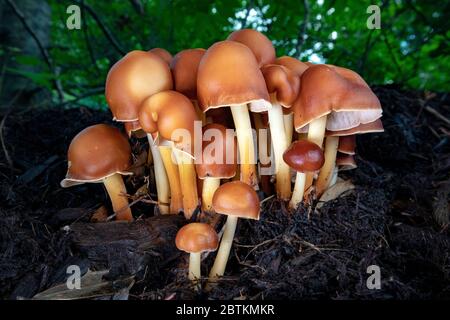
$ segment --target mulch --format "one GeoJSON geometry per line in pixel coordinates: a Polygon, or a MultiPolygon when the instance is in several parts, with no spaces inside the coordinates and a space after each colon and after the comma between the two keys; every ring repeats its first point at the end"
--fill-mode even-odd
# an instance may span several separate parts
{"type": "MultiPolygon", "coordinates": [[[[260,221],[240,221],[225,278],[209,292],[197,293],[186,279],[185,255],[181,253],[150,269],[159,274],[150,277],[143,272],[136,273],[136,281],[129,291],[129,299],[437,299],[450,299],[450,233],[449,229],[450,179],[450,125],[444,118],[450,119],[450,98],[447,93],[408,91],[392,86],[373,87],[383,106],[385,133],[359,136],[357,148],[357,169],[345,173],[343,177],[352,181],[356,189],[328,203],[317,211],[301,207],[291,215],[277,199],[264,202],[260,221]],[[381,271],[381,290],[367,289],[367,266],[378,265],[381,271]]],[[[107,194],[99,184],[87,184],[65,190],[58,184],[65,174],[67,148],[74,135],[87,126],[97,123],[112,123],[109,112],[89,110],[84,108],[48,109],[21,108],[17,105],[3,120],[1,135],[4,147],[0,149],[0,299],[28,298],[65,280],[65,266],[76,263],[84,271],[98,267],[73,245],[73,236],[63,227],[77,221],[89,221],[90,215],[103,205],[110,210],[107,194]]],[[[153,204],[138,200],[133,208],[136,216],[150,219],[155,213],[153,204]]],[[[131,194],[145,182],[141,179],[131,178],[126,181],[131,194]]],[[[132,139],[133,149],[140,153],[146,146],[132,139]]],[[[204,273],[212,263],[213,255],[209,255],[203,263],[204,273]]],[[[150,194],[154,191],[150,177],[150,194]]]]}

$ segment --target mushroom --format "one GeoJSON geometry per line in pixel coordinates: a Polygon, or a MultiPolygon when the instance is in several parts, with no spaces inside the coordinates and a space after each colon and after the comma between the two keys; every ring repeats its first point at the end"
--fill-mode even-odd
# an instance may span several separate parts
{"type": "MultiPolygon", "coordinates": [[[[333,131],[347,130],[379,119],[382,115],[381,105],[378,99],[363,79],[356,73],[348,69],[329,65],[312,65],[302,74],[300,92],[294,104],[294,121],[296,132],[308,132],[308,139],[322,147],[326,129],[333,131]]],[[[323,191],[329,183],[330,165],[334,165],[338,143],[338,139],[330,136],[327,140],[325,148],[330,149],[325,152],[325,158],[331,158],[325,163],[316,185],[317,190],[323,191]]],[[[313,175],[308,175],[305,184],[305,189],[309,189],[313,180],[313,175]]]]}
{"type": "Polygon", "coordinates": [[[268,113],[271,137],[272,141],[277,142],[273,144],[275,158],[276,176],[276,188],[278,197],[283,200],[289,200],[291,193],[291,182],[289,166],[282,160],[283,153],[289,146],[284,124],[283,112],[283,108],[290,108],[298,94],[299,86],[299,77],[289,69],[283,66],[270,64],[265,66],[261,69],[265,79],[268,91],[271,95],[271,100],[272,106],[268,109],[268,113]]]}
{"type": "Polygon", "coordinates": [[[236,175],[237,161],[236,139],[234,135],[227,134],[227,128],[219,124],[209,124],[203,127],[203,134],[202,157],[197,161],[195,166],[198,177],[203,180],[202,191],[202,207],[204,211],[212,211],[212,199],[215,192],[220,185],[220,179],[231,179],[236,175]]]}
{"type": "MultiPolygon", "coordinates": [[[[201,123],[198,119],[194,107],[189,99],[185,96],[178,92],[169,90],[157,93],[143,101],[139,114],[139,120],[143,130],[150,134],[156,134],[154,141],[155,144],[167,144],[172,147],[172,151],[178,167],[184,213],[186,218],[190,219],[193,213],[198,206],[198,201],[196,175],[193,159],[194,149],[194,131],[195,121],[201,123]]],[[[175,181],[176,177],[170,176],[169,183],[175,181]]]]}
{"type": "Polygon", "coordinates": [[[238,219],[239,218],[259,220],[260,210],[260,203],[257,195],[254,189],[249,185],[240,181],[233,181],[221,185],[216,191],[213,197],[213,207],[214,211],[227,216],[225,228],[218,252],[212,268],[211,268],[209,276],[211,282],[224,274],[229,255],[232,245],[238,219]]]}
{"type": "Polygon", "coordinates": [[[205,125],[205,116],[201,109],[199,108],[197,100],[197,72],[200,61],[206,51],[205,49],[198,48],[196,49],[187,49],[181,51],[175,55],[170,64],[173,76],[174,84],[174,89],[188,97],[194,105],[198,116],[205,125]]]}
{"type": "MultiPolygon", "coordinates": [[[[275,64],[283,66],[289,69],[293,72],[300,78],[304,72],[309,66],[307,63],[304,63],[294,58],[287,56],[283,56],[276,59],[274,63],[275,64]]],[[[293,133],[294,127],[294,114],[292,108],[283,108],[283,117],[286,135],[287,141],[287,145],[291,145],[293,133]]]]}
{"type": "Polygon", "coordinates": [[[200,105],[204,113],[213,108],[230,107],[236,129],[239,151],[241,180],[255,188],[258,187],[257,179],[254,141],[247,103],[270,107],[269,97],[263,76],[253,53],[246,45],[233,41],[222,41],[211,46],[204,55],[199,65],[197,83],[197,93],[200,105]]]}
{"type": "Polygon", "coordinates": [[[189,269],[188,276],[190,280],[197,281],[201,276],[201,252],[209,252],[217,250],[218,244],[218,236],[215,230],[209,224],[203,223],[189,223],[181,228],[177,233],[175,240],[176,247],[180,250],[184,251],[190,254],[189,261],[189,269]]]}
{"type": "Polygon", "coordinates": [[[284,161],[293,169],[297,172],[293,193],[289,205],[290,209],[295,209],[303,199],[306,173],[313,173],[320,169],[324,164],[324,155],[322,149],[316,144],[308,140],[302,139],[304,140],[298,140],[291,144],[288,149],[284,152],[283,157],[284,161]]]}
{"type": "MultiPolygon", "coordinates": [[[[152,95],[158,92],[172,89],[172,78],[168,64],[163,61],[159,56],[153,53],[141,51],[132,51],[119,60],[109,71],[106,79],[105,92],[106,99],[116,121],[123,122],[134,122],[138,120],[139,107],[143,100],[152,95]]],[[[159,208],[162,213],[169,213],[169,202],[170,192],[167,177],[158,148],[155,146],[151,137],[147,135],[149,142],[149,148],[153,159],[158,198],[159,208]]]]}
{"type": "Polygon", "coordinates": [[[339,131],[326,131],[325,159],[325,163],[317,180],[316,191],[318,195],[322,194],[326,189],[332,185],[331,181],[334,180],[333,176],[338,174],[335,168],[337,162],[336,158],[336,154],[338,151],[350,154],[354,154],[356,134],[360,134],[378,132],[384,131],[381,120],[378,119],[373,122],[360,125],[350,129],[339,131]]]}
{"type": "Polygon", "coordinates": [[[152,53],[158,56],[162,59],[168,64],[170,64],[172,59],[172,55],[166,50],[162,48],[154,48],[148,51],[148,52],[152,53]]]}
{"type": "Polygon", "coordinates": [[[126,170],[130,167],[131,161],[131,148],[127,139],[118,129],[104,124],[98,124],[86,128],[77,134],[71,142],[68,151],[68,170],[65,178],[61,182],[61,187],[67,187],[87,183],[103,183],[111,200],[112,206],[118,220],[125,220],[132,221],[133,219],[128,201],[126,188],[121,175],[131,175],[132,173],[126,170]]]}
{"type": "Polygon", "coordinates": [[[247,46],[254,54],[260,68],[264,65],[274,63],[276,55],[274,47],[272,43],[265,35],[258,31],[251,29],[242,29],[233,32],[228,36],[227,40],[239,42],[247,46]]]}

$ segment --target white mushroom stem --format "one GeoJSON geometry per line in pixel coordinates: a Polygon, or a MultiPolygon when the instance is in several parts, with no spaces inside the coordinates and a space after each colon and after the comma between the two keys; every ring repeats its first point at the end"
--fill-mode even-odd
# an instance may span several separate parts
{"type": "Polygon", "coordinates": [[[153,140],[152,136],[148,133],[149,148],[152,155],[154,167],[155,178],[157,193],[159,209],[162,214],[169,214],[170,193],[170,189],[167,174],[165,170],[161,155],[158,148],[153,140]]]}
{"type": "Polygon", "coordinates": [[[274,143],[272,145],[274,150],[276,174],[276,189],[278,197],[283,200],[287,200],[290,198],[291,194],[290,167],[283,161],[283,153],[288,147],[284,124],[282,106],[276,100],[272,105],[268,112],[269,122],[271,135],[271,139],[274,143]]]}
{"type": "Polygon", "coordinates": [[[201,289],[200,277],[201,279],[201,255],[200,251],[195,253],[190,253],[189,262],[189,269],[188,277],[193,283],[197,292],[201,289]]]}
{"type": "Polygon", "coordinates": [[[291,111],[291,113],[283,115],[283,121],[285,130],[287,145],[288,147],[292,142],[293,132],[294,124],[293,115],[294,115],[291,111]]]}
{"type": "MultiPolygon", "coordinates": [[[[307,139],[322,148],[323,142],[325,136],[326,128],[327,114],[313,121],[309,125],[308,134],[307,139]]],[[[308,192],[313,182],[314,177],[314,173],[307,173],[306,175],[304,191],[308,192]]]]}
{"type": "Polygon", "coordinates": [[[175,156],[178,166],[180,181],[181,190],[183,199],[183,204],[184,214],[186,219],[190,219],[192,215],[198,206],[198,199],[197,186],[196,173],[194,164],[193,159],[189,154],[177,148],[173,148],[173,152],[175,156]]]}
{"type": "Polygon", "coordinates": [[[126,188],[121,175],[117,173],[103,179],[104,184],[111,201],[113,209],[116,215],[116,220],[123,220],[132,221],[133,217],[129,205],[128,201],[126,188]]]}
{"type": "Polygon", "coordinates": [[[316,192],[319,197],[327,188],[332,178],[336,162],[336,158],[339,141],[339,137],[330,136],[326,138],[324,155],[325,161],[323,166],[320,172],[316,182],[316,192]]]}
{"type": "Polygon", "coordinates": [[[215,192],[219,187],[220,185],[220,178],[208,177],[207,177],[203,179],[202,196],[202,209],[205,211],[211,211],[213,210],[212,205],[212,199],[215,192]]]}
{"type": "Polygon", "coordinates": [[[297,172],[295,181],[294,188],[291,199],[289,203],[289,207],[292,209],[296,209],[299,203],[302,202],[304,193],[305,182],[306,174],[301,172],[297,172]]]}
{"type": "Polygon", "coordinates": [[[240,177],[241,181],[248,184],[256,189],[258,188],[257,174],[256,170],[255,151],[251,124],[248,109],[246,104],[238,105],[231,106],[231,110],[236,130],[237,136],[240,160],[240,169],[241,167],[240,177]]]}
{"type": "Polygon", "coordinates": [[[165,169],[168,179],[170,190],[170,214],[177,214],[183,210],[183,200],[180,181],[178,166],[173,159],[172,154],[172,146],[158,146],[159,150],[165,169]]]}
{"type": "Polygon", "coordinates": [[[194,281],[200,279],[201,275],[201,254],[200,252],[196,252],[194,253],[190,253],[189,264],[189,270],[188,277],[189,279],[194,281]]]}
{"type": "Polygon", "coordinates": [[[223,236],[218,250],[217,255],[212,268],[211,268],[209,276],[209,281],[214,282],[218,277],[223,276],[225,271],[230,251],[232,246],[238,219],[238,217],[234,216],[228,216],[227,219],[225,228],[223,236]]]}

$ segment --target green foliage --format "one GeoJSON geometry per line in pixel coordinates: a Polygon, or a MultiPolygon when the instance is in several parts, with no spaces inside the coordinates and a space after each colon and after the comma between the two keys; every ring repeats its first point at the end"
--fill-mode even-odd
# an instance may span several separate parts
{"type": "MultiPolygon", "coordinates": [[[[450,11],[448,2],[431,2],[407,0],[389,0],[378,3],[381,9],[381,30],[369,30],[365,24],[369,15],[366,11],[373,1],[351,1],[347,0],[331,1],[312,0],[280,1],[256,0],[220,0],[216,1],[202,0],[191,1],[177,0],[132,0],[98,1],[84,0],[117,42],[116,47],[107,36],[90,11],[82,8],[82,30],[70,30],[66,29],[66,6],[84,1],[48,0],[52,8],[52,45],[50,53],[59,70],[61,84],[67,96],[78,97],[103,86],[108,70],[125,52],[135,49],[146,50],[155,47],[163,47],[174,53],[186,48],[208,47],[216,41],[226,38],[230,31],[241,28],[255,28],[267,34],[276,46],[278,55],[291,55],[307,61],[332,63],[358,71],[371,84],[397,83],[410,88],[450,91],[450,82],[448,76],[450,72],[449,39],[450,32],[449,17],[445,14],[450,11]]],[[[78,101],[88,106],[105,105],[103,95],[97,94],[78,101]]],[[[35,75],[24,74],[45,85],[50,79],[47,74],[40,78],[35,75]]],[[[37,62],[21,56],[17,61],[25,65],[37,62]]]]}

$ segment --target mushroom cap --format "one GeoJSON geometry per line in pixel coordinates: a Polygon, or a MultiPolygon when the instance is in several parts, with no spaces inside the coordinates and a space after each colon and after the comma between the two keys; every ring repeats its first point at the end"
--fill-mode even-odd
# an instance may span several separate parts
{"type": "Polygon", "coordinates": [[[336,157],[336,165],[338,166],[338,170],[340,171],[344,171],[351,170],[357,168],[357,164],[356,163],[353,155],[338,153],[336,157]]]}
{"type": "Polygon", "coordinates": [[[261,67],[267,64],[274,63],[276,56],[274,47],[272,43],[265,35],[258,31],[251,29],[242,29],[233,32],[228,36],[227,40],[239,42],[247,46],[253,53],[258,63],[259,67],[261,67]]]}
{"type": "Polygon", "coordinates": [[[280,57],[275,60],[275,64],[284,66],[285,67],[289,69],[295,73],[300,77],[306,70],[309,66],[308,64],[300,61],[299,60],[292,57],[287,56],[284,56],[280,57]]]}
{"type": "Polygon", "coordinates": [[[163,59],[169,66],[172,60],[172,54],[165,49],[161,48],[154,48],[148,51],[148,52],[152,53],[158,56],[163,59]]]}
{"type": "Polygon", "coordinates": [[[227,136],[226,127],[222,125],[213,123],[213,124],[204,125],[203,130],[202,155],[199,162],[195,165],[197,174],[200,179],[211,177],[223,179],[228,179],[233,177],[236,175],[237,163],[237,144],[236,137],[232,134],[227,136]],[[207,139],[209,141],[203,141],[207,139]]]}
{"type": "Polygon", "coordinates": [[[251,103],[257,105],[261,105],[261,108],[271,108],[269,96],[264,79],[254,55],[248,47],[238,42],[232,41],[223,41],[214,44],[207,50],[202,59],[198,68],[197,87],[197,94],[200,106],[205,113],[208,109],[251,103]]]}
{"type": "Polygon", "coordinates": [[[274,94],[277,100],[283,107],[288,108],[291,106],[297,97],[299,90],[300,80],[298,76],[292,71],[284,66],[272,64],[268,64],[261,68],[266,84],[269,94],[274,94]]]}
{"type": "Polygon", "coordinates": [[[345,154],[349,155],[353,155],[355,154],[356,142],[356,135],[348,135],[350,136],[345,136],[339,137],[339,140],[338,151],[345,154]]]}
{"type": "Polygon", "coordinates": [[[327,131],[326,134],[328,136],[341,136],[339,137],[345,136],[352,135],[369,133],[384,132],[384,127],[383,129],[382,120],[378,119],[373,122],[372,122],[365,124],[361,124],[358,126],[347,130],[335,131],[327,131]]]}
{"type": "Polygon", "coordinates": [[[328,115],[327,124],[327,129],[333,131],[337,131],[350,129],[362,124],[370,123],[378,119],[382,116],[382,110],[379,100],[366,83],[357,73],[347,69],[330,65],[321,65],[310,66],[303,74],[301,78],[301,85],[298,97],[293,106],[294,110],[294,119],[295,127],[298,132],[307,132],[309,123],[323,116],[328,115]]]}
{"type": "Polygon", "coordinates": [[[169,90],[157,93],[149,97],[143,101],[139,113],[139,121],[144,131],[148,133],[158,133],[158,137],[165,139],[174,143],[176,147],[192,155],[193,153],[194,129],[194,122],[199,120],[192,102],[185,96],[178,92],[169,90]]]}
{"type": "Polygon", "coordinates": [[[259,220],[260,210],[260,204],[258,196],[253,188],[244,182],[238,181],[231,181],[233,182],[228,182],[220,186],[215,192],[213,196],[212,204],[214,211],[221,214],[239,217],[239,218],[259,220]]]}
{"type": "Polygon", "coordinates": [[[169,67],[163,60],[156,55],[152,53],[141,51],[132,51],[127,54],[117,62],[113,66],[109,71],[106,79],[105,92],[106,99],[116,121],[134,121],[138,120],[139,106],[144,99],[158,92],[172,89],[172,79],[169,67]]]}
{"type": "Polygon", "coordinates": [[[131,163],[131,148],[127,138],[119,129],[103,124],[98,124],[86,128],[77,134],[70,143],[68,151],[68,170],[65,179],[61,181],[61,187],[67,187],[79,184],[91,182],[99,182],[106,177],[110,176],[117,173],[124,175],[129,175],[133,173],[127,171],[131,163]]]}
{"type": "Polygon", "coordinates": [[[174,82],[174,86],[175,90],[185,95],[189,98],[195,100],[197,99],[197,73],[199,64],[201,59],[206,51],[207,50],[199,48],[197,49],[191,49],[183,50],[176,54],[172,60],[170,64],[170,69],[171,67],[174,82]]]}
{"type": "Polygon", "coordinates": [[[209,224],[203,223],[193,223],[189,223],[178,230],[175,240],[176,247],[180,250],[190,253],[199,253],[209,251],[213,251],[217,250],[218,245],[219,241],[217,233],[209,224]]]}
{"type": "Polygon", "coordinates": [[[312,172],[320,169],[323,165],[325,160],[323,151],[317,144],[305,139],[294,141],[283,154],[283,160],[293,169],[299,172],[312,172]]]}

